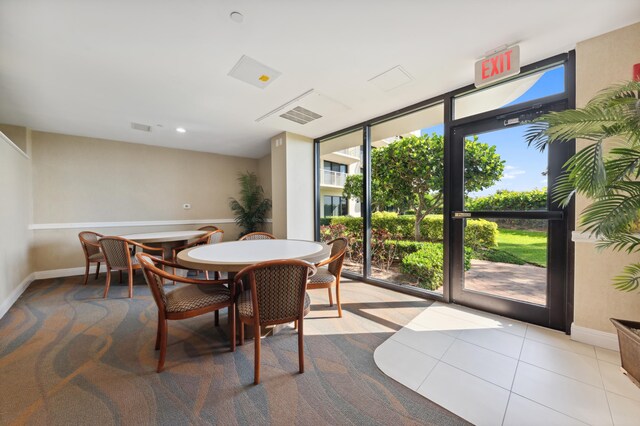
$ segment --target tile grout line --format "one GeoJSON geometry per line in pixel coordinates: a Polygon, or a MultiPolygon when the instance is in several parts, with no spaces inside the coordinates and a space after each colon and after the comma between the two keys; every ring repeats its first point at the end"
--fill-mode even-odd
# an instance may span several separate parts
{"type": "Polygon", "coordinates": [[[529,329],[529,325],[526,325],[525,332],[518,357],[516,368],[513,377],[510,389],[509,390],[509,395],[503,416],[502,420],[501,425],[504,425],[512,394],[513,394],[513,388],[517,374],[520,364],[520,360],[526,339],[526,336],[529,329]]]}
{"type": "MultiPolygon", "coordinates": [[[[607,405],[612,424],[615,425],[615,424],[611,407],[609,400],[609,397],[607,389],[605,385],[601,367],[599,362],[596,358],[596,363],[598,368],[598,372],[600,376],[600,379],[602,384],[602,388],[604,392],[607,405]]],[[[597,352],[596,355],[597,357],[597,352]]]]}
{"type": "Polygon", "coordinates": [[[516,392],[512,392],[512,394],[514,394],[533,403],[541,406],[554,412],[570,418],[575,420],[583,424],[588,425],[590,424],[588,423],[587,423],[582,420],[575,417],[567,413],[562,412],[554,408],[548,406],[538,401],[534,400],[529,397],[520,394],[516,392]]]}

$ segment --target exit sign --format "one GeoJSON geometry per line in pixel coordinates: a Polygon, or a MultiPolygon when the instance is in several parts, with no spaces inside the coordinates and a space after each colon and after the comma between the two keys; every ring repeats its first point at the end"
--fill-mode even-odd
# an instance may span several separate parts
{"type": "Polygon", "coordinates": [[[520,57],[519,46],[516,45],[492,54],[475,63],[475,86],[480,87],[520,73],[520,57]]]}

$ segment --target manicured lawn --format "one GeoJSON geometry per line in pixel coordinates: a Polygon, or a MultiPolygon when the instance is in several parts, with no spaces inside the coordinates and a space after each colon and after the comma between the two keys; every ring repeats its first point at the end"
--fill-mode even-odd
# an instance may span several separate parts
{"type": "Polygon", "coordinates": [[[499,234],[497,240],[498,244],[497,251],[502,251],[521,259],[525,262],[536,265],[546,267],[547,259],[547,233],[543,231],[527,231],[503,229],[499,229],[499,234]]]}

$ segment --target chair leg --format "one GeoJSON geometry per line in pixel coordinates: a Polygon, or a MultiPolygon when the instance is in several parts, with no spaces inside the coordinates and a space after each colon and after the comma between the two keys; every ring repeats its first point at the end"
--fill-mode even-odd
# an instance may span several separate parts
{"type": "Polygon", "coordinates": [[[229,307],[228,308],[228,318],[230,329],[231,351],[232,352],[234,352],[236,347],[236,323],[235,310],[235,306],[231,306],[229,307]]]}
{"type": "Polygon", "coordinates": [[[239,344],[240,346],[244,345],[244,323],[241,321],[240,320],[238,324],[239,328],[239,344]]]}
{"type": "Polygon", "coordinates": [[[83,285],[87,285],[89,272],[90,267],[90,263],[88,259],[86,261],[86,267],[85,272],[84,281],[83,285]]]}
{"type": "Polygon", "coordinates": [[[304,352],[303,329],[303,320],[301,317],[298,323],[298,341],[299,363],[299,371],[300,373],[304,373],[304,352]]]}
{"type": "Polygon", "coordinates": [[[214,325],[217,327],[219,326],[219,310],[216,310],[215,313],[214,325]]]}
{"type": "Polygon", "coordinates": [[[133,298],[133,272],[134,271],[130,270],[128,272],[128,280],[129,294],[129,298],[133,298]]]}
{"type": "Polygon", "coordinates": [[[122,284],[122,279],[123,273],[122,275],[122,270],[119,270],[119,283],[122,284]]]}
{"type": "Polygon", "coordinates": [[[158,317],[157,329],[156,338],[155,349],[156,351],[160,349],[161,331],[162,324],[161,326],[162,318],[159,312],[158,317]]]}
{"type": "Polygon", "coordinates": [[[331,288],[330,286],[328,289],[327,287],[328,292],[329,302],[329,306],[333,306],[333,300],[331,288]]]}
{"type": "Polygon", "coordinates": [[[254,346],[255,350],[254,357],[254,385],[258,385],[260,381],[260,356],[261,342],[260,327],[261,326],[254,324],[254,346]]]}
{"type": "Polygon", "coordinates": [[[158,363],[157,372],[160,373],[163,369],[165,360],[167,344],[167,320],[163,318],[160,322],[160,354],[158,363]]]}
{"type": "Polygon", "coordinates": [[[110,287],[111,275],[111,269],[108,269],[106,275],[106,281],[104,294],[104,298],[107,298],[108,292],[110,287]]]}
{"type": "Polygon", "coordinates": [[[295,320],[294,323],[294,329],[297,330],[298,328],[298,320],[295,320]]]}
{"type": "MultiPolygon", "coordinates": [[[[96,278],[93,278],[97,280],[99,276],[100,270],[101,262],[97,262],[95,277],[96,278]]],[[[86,282],[85,283],[86,285],[86,282]]]]}
{"type": "Polygon", "coordinates": [[[340,300],[340,283],[339,279],[336,283],[336,288],[335,286],[336,292],[336,300],[338,311],[339,318],[342,318],[342,310],[340,300]]]}

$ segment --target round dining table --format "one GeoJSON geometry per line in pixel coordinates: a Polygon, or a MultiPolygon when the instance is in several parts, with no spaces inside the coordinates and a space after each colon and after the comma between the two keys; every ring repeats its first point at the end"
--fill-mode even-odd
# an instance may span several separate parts
{"type": "Polygon", "coordinates": [[[184,230],[182,231],[162,231],[156,232],[121,235],[121,237],[143,244],[153,247],[162,247],[164,250],[164,255],[165,259],[171,259],[173,248],[185,245],[188,240],[195,239],[204,235],[209,231],[195,230],[184,230]]]}
{"type": "MultiPolygon", "coordinates": [[[[328,244],[313,241],[273,239],[274,240],[248,240],[227,242],[193,247],[182,251],[177,254],[177,263],[192,269],[226,272],[230,281],[234,279],[236,273],[248,266],[265,261],[280,259],[301,259],[314,264],[330,258],[331,248],[328,244]]],[[[284,325],[263,327],[261,332],[263,336],[268,334],[277,333],[284,325]]],[[[247,326],[247,337],[251,338],[253,334],[251,326],[247,326]]]]}
{"type": "Polygon", "coordinates": [[[330,258],[331,247],[327,244],[313,241],[295,240],[274,239],[272,240],[251,240],[224,242],[216,244],[199,246],[181,251],[177,256],[178,263],[189,268],[201,270],[229,272],[230,277],[245,267],[260,262],[279,259],[301,259],[314,264],[330,258]]]}

